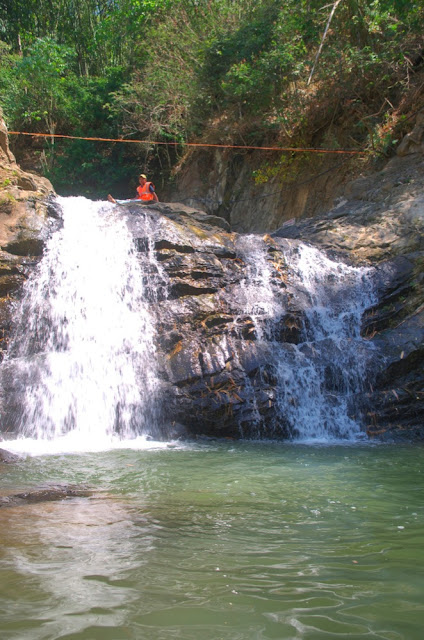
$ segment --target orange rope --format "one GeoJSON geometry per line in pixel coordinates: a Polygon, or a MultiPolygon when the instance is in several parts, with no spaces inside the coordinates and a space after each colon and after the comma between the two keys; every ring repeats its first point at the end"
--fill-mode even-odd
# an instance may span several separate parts
{"type": "Polygon", "coordinates": [[[255,150],[287,152],[305,152],[316,153],[345,154],[356,155],[361,154],[372,153],[372,151],[366,150],[351,150],[329,149],[302,148],[270,147],[266,147],[243,145],[236,145],[220,144],[167,142],[145,140],[117,139],[94,137],[85,137],[56,134],[21,132],[10,131],[8,135],[20,135],[51,138],[60,138],[80,140],[108,142],[145,144],[202,147],[255,150]]]}

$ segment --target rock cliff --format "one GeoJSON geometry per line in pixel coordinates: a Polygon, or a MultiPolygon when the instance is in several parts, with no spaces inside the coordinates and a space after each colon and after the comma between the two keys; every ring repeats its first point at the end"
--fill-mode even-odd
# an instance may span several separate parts
{"type": "Polygon", "coordinates": [[[197,150],[188,153],[176,170],[174,182],[167,189],[166,197],[171,201],[178,201],[214,215],[218,215],[226,219],[234,230],[241,233],[262,233],[276,230],[285,220],[296,217],[320,215],[331,207],[335,197],[343,190],[343,186],[359,168],[353,168],[346,159],[335,159],[331,156],[317,156],[306,164],[301,156],[294,158],[288,156],[278,164],[275,159],[275,153],[258,151],[242,152],[231,150],[197,150]]]}
{"type": "Polygon", "coordinates": [[[45,240],[50,231],[48,197],[55,192],[49,180],[25,172],[21,170],[9,148],[7,130],[0,112],[0,326],[1,352],[5,349],[11,327],[11,313],[16,299],[18,299],[22,284],[33,266],[42,254],[45,240]]]}

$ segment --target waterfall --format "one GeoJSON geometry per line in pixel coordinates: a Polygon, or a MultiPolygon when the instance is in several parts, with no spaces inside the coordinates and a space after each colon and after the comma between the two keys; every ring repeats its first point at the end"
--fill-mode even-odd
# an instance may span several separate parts
{"type": "Polygon", "coordinates": [[[301,244],[286,256],[293,280],[300,295],[306,297],[305,314],[302,342],[283,354],[279,361],[280,394],[279,403],[284,406],[294,435],[301,439],[325,439],[332,438],[355,439],[363,434],[360,425],[358,397],[364,390],[368,375],[369,364],[373,354],[373,346],[360,336],[361,320],[364,311],[375,302],[372,280],[372,270],[367,268],[356,268],[331,260],[316,248],[301,244]]]}
{"type": "MultiPolygon", "coordinates": [[[[15,323],[16,329],[0,373],[3,392],[3,433],[59,450],[84,450],[123,446],[165,436],[165,410],[171,413],[178,390],[171,390],[166,367],[169,360],[166,331],[178,331],[178,318],[188,315],[191,334],[178,334],[180,348],[188,337],[203,335],[202,314],[196,316],[196,304],[208,306],[211,301],[183,294],[183,300],[168,298],[169,280],[192,272],[191,252],[173,256],[172,234],[179,222],[168,228],[169,220],[141,206],[133,212],[105,203],[78,198],[57,198],[63,213],[63,227],[50,238],[43,257],[26,283],[15,323]],[[171,247],[169,263],[166,254],[156,256],[155,243],[162,238],[171,247]],[[167,319],[157,335],[154,308],[167,319]],[[160,358],[156,351],[155,340],[164,351],[160,358]],[[165,388],[171,392],[165,403],[165,388]]],[[[245,234],[234,241],[241,276],[222,286],[220,304],[232,321],[216,338],[229,348],[201,354],[202,359],[216,357],[211,371],[233,367],[234,372],[228,373],[239,414],[233,418],[241,436],[273,437],[286,434],[300,440],[356,439],[361,436],[361,402],[373,355],[372,345],[359,335],[363,311],[374,304],[371,269],[349,267],[300,242],[245,234]]],[[[196,411],[196,380],[193,397],[185,386],[185,406],[196,411]]],[[[194,348],[178,365],[182,370],[200,357],[194,348]]],[[[188,370],[194,380],[200,367],[188,370]]],[[[202,429],[202,412],[194,413],[202,429]]],[[[196,235],[196,247],[204,251],[196,235]]]]}
{"type": "Polygon", "coordinates": [[[285,306],[281,298],[276,295],[272,285],[273,269],[269,259],[267,247],[262,238],[254,235],[246,235],[239,238],[237,242],[237,252],[242,258],[246,266],[244,277],[240,284],[236,293],[237,303],[239,307],[238,312],[250,316],[254,322],[256,334],[259,339],[268,340],[272,338],[276,324],[285,311],[285,306]]]}
{"type": "MultiPolygon", "coordinates": [[[[156,436],[161,428],[160,385],[156,372],[153,322],[146,297],[146,271],[142,272],[132,236],[112,205],[102,202],[92,202],[81,197],[57,199],[63,211],[63,228],[54,234],[38,267],[26,284],[18,325],[3,370],[3,379],[14,382],[10,396],[15,398],[14,424],[9,425],[22,436],[39,440],[54,440],[66,437],[77,447],[101,447],[114,440],[128,440],[142,434],[156,436]]],[[[147,248],[148,257],[154,253],[147,248]]]]}
{"type": "MultiPolygon", "coordinates": [[[[294,439],[304,441],[326,441],[336,439],[356,439],[362,436],[359,397],[364,390],[368,375],[369,363],[373,354],[373,346],[360,335],[362,313],[375,302],[371,269],[351,267],[330,259],[317,249],[297,242],[284,246],[288,283],[298,309],[302,309],[300,339],[295,343],[281,341],[281,326],[288,311],[289,296],[275,285],[278,279],[265,241],[260,237],[252,235],[243,238],[238,244],[239,253],[246,263],[246,273],[237,296],[237,301],[243,312],[251,317],[254,323],[257,340],[271,343],[271,366],[275,380],[278,423],[284,425],[294,439]]],[[[272,424],[269,433],[272,437],[272,424]]],[[[257,435],[263,435],[262,429],[257,435]]]]}

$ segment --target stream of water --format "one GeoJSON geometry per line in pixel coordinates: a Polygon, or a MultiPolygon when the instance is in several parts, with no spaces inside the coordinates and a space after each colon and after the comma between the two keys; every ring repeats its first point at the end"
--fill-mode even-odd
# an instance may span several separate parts
{"type": "MultiPolygon", "coordinates": [[[[154,321],[149,312],[146,278],[158,269],[148,248],[137,258],[129,232],[111,204],[63,198],[64,228],[55,234],[36,273],[28,282],[15,338],[3,367],[3,387],[11,402],[5,418],[22,436],[7,442],[7,448],[24,455],[17,465],[0,465],[0,495],[63,484],[88,485],[91,496],[0,509],[0,638],[7,640],[303,640],[356,639],[421,640],[424,617],[422,598],[424,583],[424,483],[421,447],[377,445],[359,440],[360,430],[351,406],[366,368],[368,349],[359,338],[359,317],[373,296],[366,273],[335,264],[311,248],[300,247],[288,258],[301,294],[311,302],[302,345],[293,345],[286,357],[278,346],[281,410],[287,410],[287,393],[293,400],[288,416],[304,439],[315,444],[266,442],[170,442],[154,440],[161,429],[161,383],[157,375],[154,341],[154,321]]],[[[260,339],[272,339],[272,326],[259,320],[264,313],[279,316],[267,284],[270,274],[261,248],[247,269],[242,311],[256,318],[260,339]]]]}
{"type": "Polygon", "coordinates": [[[316,248],[300,243],[285,250],[288,278],[304,311],[299,344],[289,344],[278,339],[279,327],[283,324],[286,312],[284,296],[279,297],[272,286],[273,272],[266,243],[258,236],[248,235],[237,239],[238,251],[246,264],[245,277],[240,284],[236,300],[241,311],[253,318],[258,341],[270,343],[272,347],[277,383],[277,402],[280,414],[288,425],[292,437],[300,441],[327,442],[333,439],[357,440],[364,436],[358,409],[359,397],[372,375],[373,344],[360,336],[361,319],[365,310],[375,303],[375,295],[372,278],[372,269],[352,267],[330,259],[316,248]]]}
{"type": "Polygon", "coordinates": [[[7,380],[9,396],[17,398],[10,414],[11,425],[22,437],[10,447],[26,450],[28,440],[31,452],[40,447],[45,450],[103,449],[137,436],[156,435],[160,428],[159,382],[156,372],[155,346],[153,342],[154,328],[145,294],[145,276],[137,257],[133,241],[123,219],[117,216],[112,205],[80,198],[58,198],[63,211],[63,228],[52,237],[41,262],[26,284],[19,322],[4,366],[3,381],[7,380]]]}

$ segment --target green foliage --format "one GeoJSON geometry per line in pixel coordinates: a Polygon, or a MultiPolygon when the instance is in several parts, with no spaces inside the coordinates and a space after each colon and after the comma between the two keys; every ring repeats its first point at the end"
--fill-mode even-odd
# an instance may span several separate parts
{"type": "Polygon", "coordinates": [[[19,95],[20,89],[18,86],[18,81],[15,73],[15,69],[19,61],[19,56],[11,54],[11,47],[0,40],[0,108],[3,112],[3,114],[7,121],[11,122],[11,117],[9,117],[13,110],[15,101],[15,96],[19,95]]]}
{"type": "Polygon", "coordinates": [[[15,203],[16,201],[15,197],[11,194],[9,193],[5,193],[0,196],[0,206],[3,206],[11,203],[15,203]]]}
{"type": "Polygon", "coordinates": [[[124,64],[127,59],[131,58],[134,50],[134,41],[148,24],[152,15],[169,4],[169,0],[71,0],[15,0],[11,2],[0,0],[0,38],[12,46],[15,52],[22,50],[25,54],[37,38],[52,37],[58,44],[70,46],[76,52],[79,75],[92,75],[103,74],[105,67],[124,64]]]}
{"type": "MultiPolygon", "coordinates": [[[[132,174],[127,165],[130,158],[130,165],[134,162],[124,145],[110,145],[106,143],[80,140],[67,140],[47,148],[45,154],[46,175],[53,183],[58,191],[64,195],[78,194],[93,195],[116,189],[121,190],[122,183],[127,183],[132,174]]],[[[115,121],[111,121],[106,106],[113,92],[122,84],[123,69],[118,67],[108,68],[106,77],[78,79],[72,91],[78,111],[78,121],[72,132],[74,136],[91,137],[115,138],[119,135],[115,121]]]]}
{"type": "MultiPolygon", "coordinates": [[[[283,154],[272,162],[266,162],[258,169],[254,171],[252,176],[255,184],[266,184],[270,179],[278,178],[280,182],[288,183],[295,182],[298,176],[308,165],[310,159],[308,153],[298,153],[294,154],[283,154]]],[[[315,170],[317,169],[321,161],[319,158],[315,162],[315,170]]]]}
{"type": "Polygon", "coordinates": [[[50,133],[54,133],[57,126],[65,126],[76,122],[76,105],[73,95],[76,77],[72,70],[74,59],[74,52],[68,47],[56,43],[51,38],[37,39],[29,50],[28,55],[22,58],[16,57],[9,57],[6,72],[0,71],[0,82],[4,88],[2,107],[10,120],[18,127],[28,128],[34,131],[47,129],[50,133]]]}
{"type": "MultiPolygon", "coordinates": [[[[74,141],[46,143],[44,167],[53,181],[65,191],[102,192],[105,187],[123,192],[131,174],[141,166],[156,173],[166,172],[175,162],[186,141],[196,138],[222,142],[259,142],[272,138],[299,145],[340,146],[336,124],[350,122],[353,142],[389,154],[398,137],[390,118],[407,90],[423,48],[424,7],[421,0],[342,0],[337,6],[326,39],[322,40],[332,5],[313,0],[120,0],[0,0],[0,83],[0,105],[11,128],[88,136],[180,142],[182,146],[120,145],[74,141]],[[307,81],[320,44],[321,48],[310,87],[307,81]]],[[[293,170],[277,159],[274,166],[264,167],[254,178],[260,182],[293,170]]]]}
{"type": "Polygon", "coordinates": [[[254,6],[249,14],[245,15],[237,30],[229,30],[221,34],[211,42],[206,52],[202,78],[205,92],[215,103],[227,105],[236,103],[245,111],[254,112],[269,108],[279,96],[284,87],[299,76],[303,68],[306,49],[300,26],[301,13],[293,11],[295,4],[289,1],[282,10],[280,2],[268,1],[254,6]]]}
{"type": "Polygon", "coordinates": [[[107,193],[111,191],[120,197],[128,197],[129,184],[134,175],[133,164],[125,154],[123,147],[118,145],[106,150],[104,144],[78,140],[65,141],[60,145],[60,150],[50,151],[47,158],[46,175],[55,186],[57,192],[63,195],[75,195],[80,194],[92,197],[100,197],[105,198],[107,193]]]}

